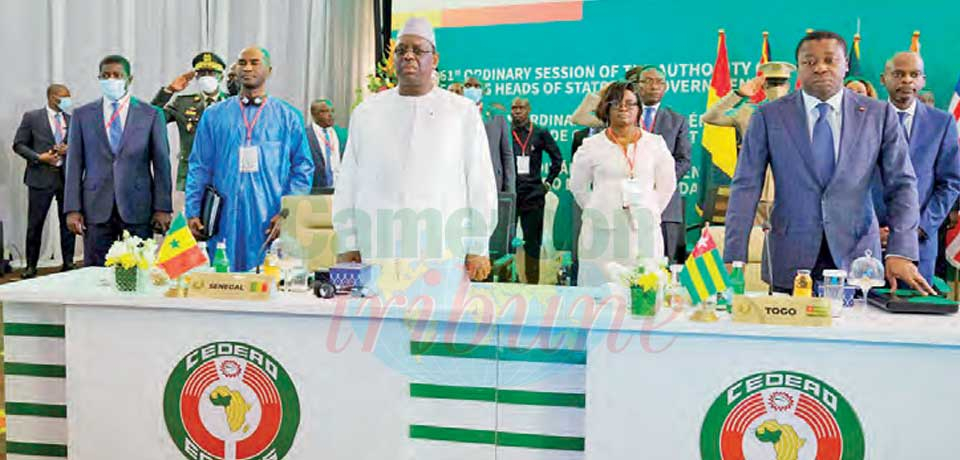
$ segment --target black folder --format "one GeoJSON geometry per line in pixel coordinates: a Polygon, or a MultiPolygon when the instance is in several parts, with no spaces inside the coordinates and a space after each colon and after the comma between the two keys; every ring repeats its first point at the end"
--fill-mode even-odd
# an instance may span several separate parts
{"type": "Polygon", "coordinates": [[[205,188],[202,200],[202,205],[200,217],[203,228],[203,233],[199,239],[202,241],[208,240],[218,233],[221,213],[223,205],[223,197],[213,186],[209,185],[205,188]]]}

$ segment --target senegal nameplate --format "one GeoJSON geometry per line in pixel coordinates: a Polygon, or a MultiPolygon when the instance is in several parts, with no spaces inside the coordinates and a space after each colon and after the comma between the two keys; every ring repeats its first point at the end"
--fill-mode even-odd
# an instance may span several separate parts
{"type": "Polygon", "coordinates": [[[822,298],[779,296],[765,296],[751,297],[739,295],[734,297],[732,311],[733,321],[747,323],[796,326],[831,326],[832,322],[830,304],[830,300],[822,298]]]}
{"type": "Polygon", "coordinates": [[[262,274],[216,273],[191,273],[188,277],[188,284],[187,297],[193,297],[232,300],[246,300],[259,301],[268,300],[273,289],[274,278],[270,275],[262,274]]]}

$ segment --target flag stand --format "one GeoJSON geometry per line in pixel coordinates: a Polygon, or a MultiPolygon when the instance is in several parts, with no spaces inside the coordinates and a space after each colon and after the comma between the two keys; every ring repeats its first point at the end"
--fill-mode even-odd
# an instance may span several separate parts
{"type": "Polygon", "coordinates": [[[188,287],[182,275],[174,280],[174,285],[167,290],[164,297],[173,298],[183,298],[187,297],[187,293],[188,287]]]}

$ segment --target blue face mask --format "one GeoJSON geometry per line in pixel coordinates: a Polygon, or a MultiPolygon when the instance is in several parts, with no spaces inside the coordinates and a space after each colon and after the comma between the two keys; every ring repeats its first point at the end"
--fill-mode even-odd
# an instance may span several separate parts
{"type": "Polygon", "coordinates": [[[476,103],[480,103],[483,97],[483,89],[474,87],[469,87],[464,89],[464,96],[469,99],[476,103]]]}
{"type": "Polygon", "coordinates": [[[109,100],[116,101],[123,97],[126,92],[126,81],[121,79],[103,79],[99,81],[103,95],[109,100]]]}
{"type": "Polygon", "coordinates": [[[58,106],[60,110],[65,111],[69,110],[72,106],[72,101],[70,97],[64,97],[59,100],[58,106]]]}

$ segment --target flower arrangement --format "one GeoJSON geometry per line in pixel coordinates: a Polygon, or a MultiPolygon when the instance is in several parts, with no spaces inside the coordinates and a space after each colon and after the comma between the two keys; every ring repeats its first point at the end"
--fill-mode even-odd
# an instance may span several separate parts
{"type": "Polygon", "coordinates": [[[367,89],[372,93],[376,93],[390,89],[397,85],[397,77],[394,59],[395,51],[397,44],[396,40],[391,39],[387,55],[377,64],[376,71],[372,74],[367,75],[368,84],[367,89]]]}
{"type": "Polygon", "coordinates": [[[670,277],[665,265],[652,259],[642,260],[637,268],[623,276],[623,282],[631,289],[631,310],[634,315],[645,316],[652,316],[656,314],[658,297],[661,290],[669,281],[670,277]]]}
{"type": "Polygon", "coordinates": [[[153,265],[157,249],[157,243],[152,239],[144,240],[136,236],[131,236],[128,231],[124,231],[122,239],[113,243],[106,256],[105,266],[114,268],[114,277],[117,290],[125,292],[138,291],[142,277],[138,272],[147,272],[153,265]]]}
{"type": "Polygon", "coordinates": [[[153,264],[158,246],[156,242],[152,239],[144,240],[136,236],[132,236],[128,231],[124,231],[122,239],[113,243],[106,256],[105,267],[119,266],[125,269],[130,269],[136,267],[142,270],[148,270],[153,264]]]}

